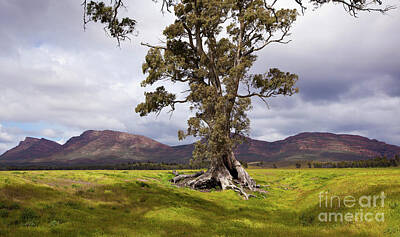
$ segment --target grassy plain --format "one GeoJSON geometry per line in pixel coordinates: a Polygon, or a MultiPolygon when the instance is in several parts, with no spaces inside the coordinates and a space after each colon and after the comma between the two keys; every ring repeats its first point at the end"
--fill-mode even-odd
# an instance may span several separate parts
{"type": "Polygon", "coordinates": [[[168,181],[172,176],[170,171],[10,171],[0,172],[0,236],[173,236],[353,236],[400,236],[400,169],[379,168],[375,169],[249,169],[250,175],[269,193],[256,193],[256,197],[246,201],[232,191],[222,191],[201,192],[173,186],[168,181]],[[318,215],[322,212],[333,212],[354,213],[360,211],[359,204],[352,208],[335,205],[327,208],[319,205],[319,192],[328,192],[328,196],[336,195],[342,198],[348,194],[358,198],[364,195],[377,195],[384,191],[386,197],[384,206],[363,208],[363,212],[384,213],[385,221],[319,222],[318,215]]]}

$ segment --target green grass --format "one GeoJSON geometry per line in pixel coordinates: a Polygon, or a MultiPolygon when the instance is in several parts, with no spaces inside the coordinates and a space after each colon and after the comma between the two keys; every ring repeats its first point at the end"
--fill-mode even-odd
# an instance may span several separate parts
{"type": "Polygon", "coordinates": [[[0,236],[161,236],[341,236],[400,236],[400,169],[250,169],[249,173],[268,193],[256,193],[256,197],[246,201],[232,191],[213,191],[208,193],[172,186],[168,181],[172,176],[169,171],[16,171],[0,172],[0,236]],[[319,195],[321,191],[342,197],[351,195],[357,198],[363,195],[375,195],[386,192],[385,207],[366,208],[362,211],[381,212],[385,215],[385,222],[335,222],[323,223],[318,220],[318,213],[331,211],[340,212],[357,212],[361,207],[348,208],[335,206],[331,208],[319,207],[319,195]]]}

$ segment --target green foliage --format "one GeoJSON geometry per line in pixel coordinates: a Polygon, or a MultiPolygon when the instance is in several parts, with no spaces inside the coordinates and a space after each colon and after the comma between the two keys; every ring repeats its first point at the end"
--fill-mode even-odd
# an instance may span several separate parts
{"type": "Polygon", "coordinates": [[[124,7],[123,2],[119,0],[115,1],[115,3],[111,6],[107,5],[103,2],[99,2],[93,1],[88,2],[88,4],[86,0],[84,2],[85,11],[84,16],[84,25],[91,21],[98,22],[102,23],[106,25],[105,27],[108,31],[112,37],[116,38],[118,41],[128,39],[128,35],[133,33],[136,24],[136,20],[126,17],[119,19],[118,14],[119,9],[124,7]]]}
{"type": "Polygon", "coordinates": [[[0,209],[15,210],[20,209],[20,205],[14,202],[6,201],[0,201],[0,209]]]}
{"type": "Polygon", "coordinates": [[[19,222],[26,226],[36,226],[39,218],[39,216],[35,211],[30,208],[24,208],[21,213],[19,217],[19,222]]]}
{"type": "Polygon", "coordinates": [[[157,88],[155,92],[147,92],[145,93],[146,103],[142,103],[138,105],[135,109],[136,112],[140,114],[140,116],[144,116],[152,112],[158,112],[158,113],[165,107],[172,104],[176,97],[175,95],[167,92],[163,86],[157,88]]]}
{"type": "Polygon", "coordinates": [[[381,167],[396,167],[400,165],[400,160],[395,157],[391,159],[389,159],[385,156],[381,156],[383,157],[377,157],[373,159],[363,160],[352,161],[330,162],[314,162],[313,165],[314,168],[360,168],[381,167]]]}
{"type": "Polygon", "coordinates": [[[78,202],[72,200],[68,200],[65,204],[68,208],[77,209],[81,209],[81,204],[78,202]]]}
{"type": "Polygon", "coordinates": [[[9,215],[9,211],[4,209],[0,209],[0,218],[7,218],[9,215]]]}

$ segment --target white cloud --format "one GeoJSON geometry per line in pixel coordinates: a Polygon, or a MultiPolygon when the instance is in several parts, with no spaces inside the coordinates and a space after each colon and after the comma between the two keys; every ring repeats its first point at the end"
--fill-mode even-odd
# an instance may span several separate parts
{"type": "Polygon", "coordinates": [[[295,105],[293,106],[287,106],[278,99],[271,102],[271,109],[267,111],[262,103],[256,103],[254,113],[252,113],[253,123],[253,134],[257,138],[271,141],[284,138],[290,135],[302,132],[320,131],[324,132],[347,133],[361,135],[382,140],[394,144],[400,144],[400,125],[397,120],[400,114],[400,97],[390,97],[384,94],[377,94],[371,97],[327,103],[315,103],[302,101],[300,97],[294,98],[290,98],[295,105]]]}
{"type": "Polygon", "coordinates": [[[7,150],[16,145],[16,141],[20,138],[17,136],[16,136],[6,129],[4,128],[2,124],[0,124],[0,155],[4,153],[7,150]]]}
{"type": "Polygon", "coordinates": [[[53,129],[49,128],[45,128],[47,129],[43,129],[41,132],[42,135],[46,137],[58,137],[59,135],[59,133],[53,129]]]}
{"type": "Polygon", "coordinates": [[[3,131],[3,128],[1,124],[0,125],[0,143],[8,143],[13,141],[13,137],[7,133],[8,132],[3,131]]]}

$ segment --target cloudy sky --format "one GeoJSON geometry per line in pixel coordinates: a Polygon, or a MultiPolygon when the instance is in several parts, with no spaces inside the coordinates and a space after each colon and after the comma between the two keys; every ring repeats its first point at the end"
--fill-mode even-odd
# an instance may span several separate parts
{"type": "MultiPolygon", "coordinates": [[[[129,14],[138,20],[137,36],[118,49],[114,40],[106,36],[101,25],[90,24],[84,33],[82,25],[82,9],[80,0],[59,1],[45,0],[0,0],[0,153],[14,146],[26,136],[43,137],[63,143],[70,137],[78,135],[88,129],[104,130],[109,129],[129,132],[148,136],[161,142],[172,145],[188,143],[177,141],[177,130],[185,128],[188,111],[182,106],[170,117],[168,113],[142,118],[134,113],[134,107],[143,100],[144,89],[138,85],[143,78],[141,67],[147,49],[140,46],[140,42],[158,43],[162,39],[161,30],[174,19],[171,14],[160,14],[160,7],[150,1],[132,0],[128,2],[129,14]]],[[[287,45],[275,45],[262,51],[253,68],[253,72],[263,72],[272,67],[298,74],[300,93],[294,96],[269,100],[269,110],[259,100],[254,100],[254,108],[250,115],[252,122],[252,138],[273,141],[302,132],[311,131],[356,134],[400,145],[400,34],[400,10],[396,9],[387,14],[360,14],[358,19],[347,15],[339,5],[329,5],[315,11],[310,10],[300,17],[292,30],[291,43],[287,45]]],[[[390,0],[389,4],[400,6],[399,1],[390,0]]]]}

